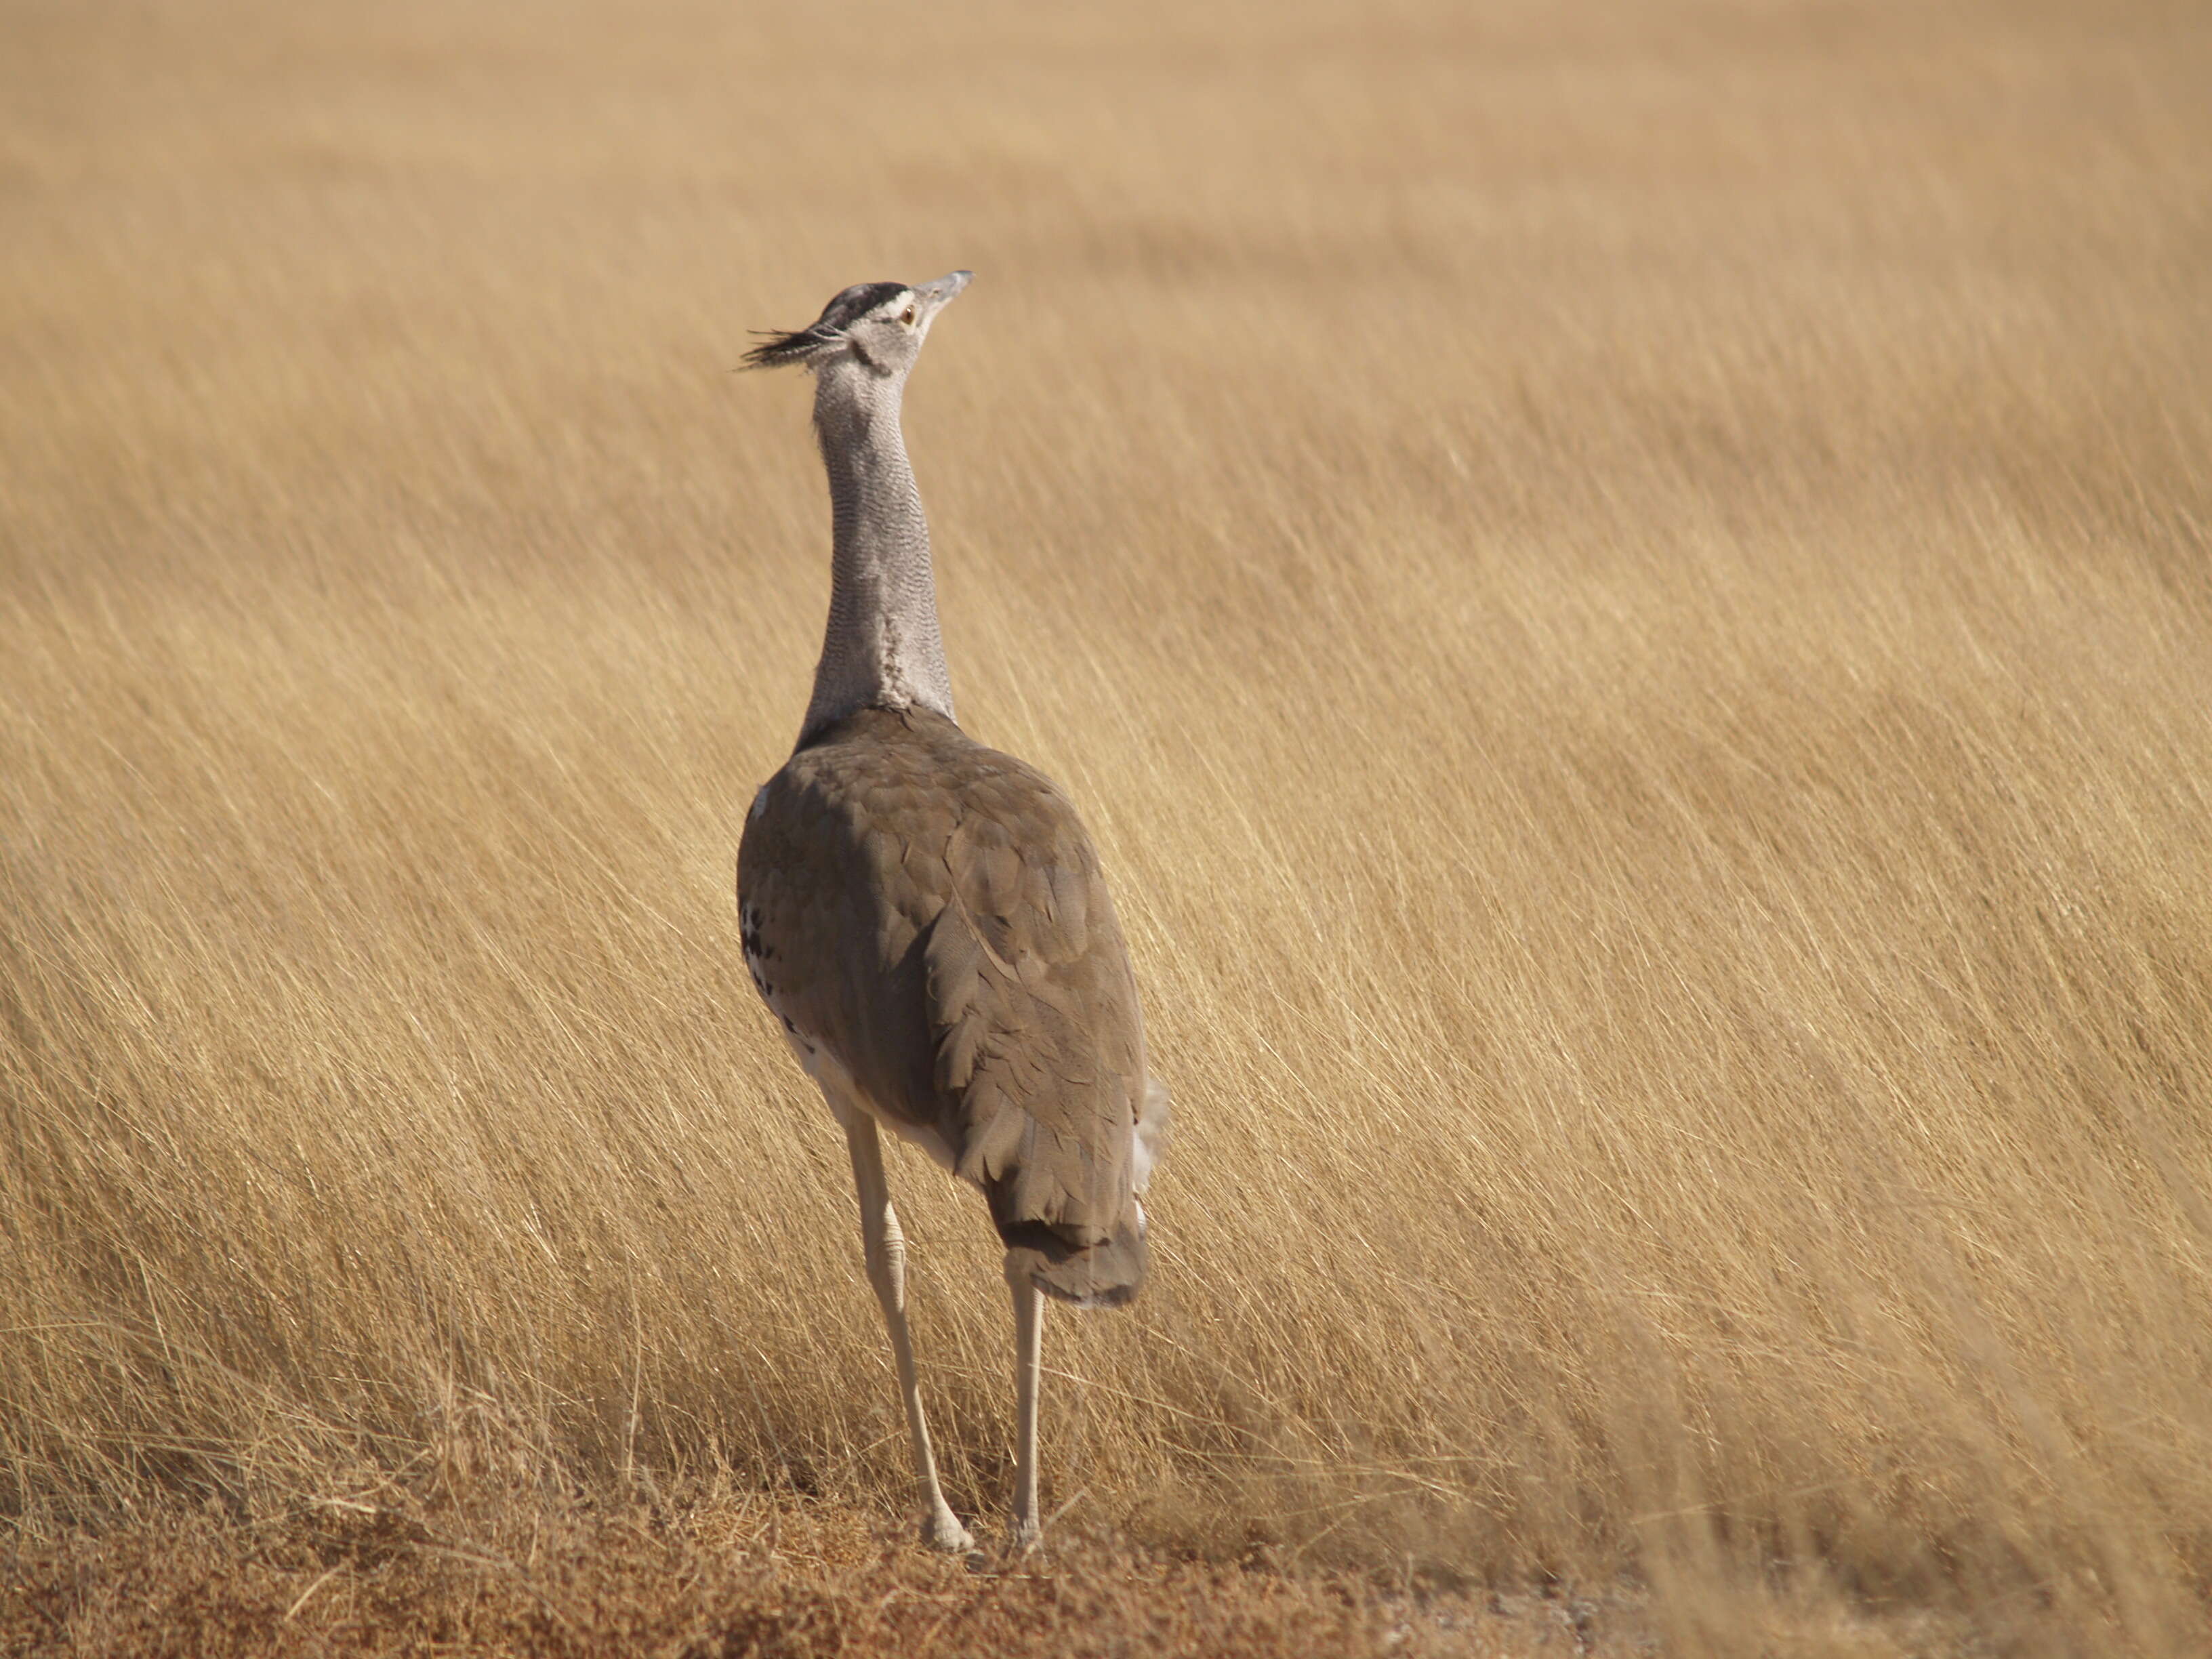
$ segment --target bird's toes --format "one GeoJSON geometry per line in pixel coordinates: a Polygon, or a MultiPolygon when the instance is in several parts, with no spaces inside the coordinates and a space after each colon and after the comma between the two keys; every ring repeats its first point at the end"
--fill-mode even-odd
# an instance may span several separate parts
{"type": "Polygon", "coordinates": [[[960,1554],[974,1552],[976,1547],[973,1536],[948,1508],[941,1504],[924,1518],[921,1529],[922,1540],[927,1547],[943,1553],[960,1554]]]}

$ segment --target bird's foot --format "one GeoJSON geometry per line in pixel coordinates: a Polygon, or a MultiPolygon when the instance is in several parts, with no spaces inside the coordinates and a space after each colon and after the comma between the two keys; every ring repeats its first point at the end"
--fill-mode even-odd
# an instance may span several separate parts
{"type": "Polygon", "coordinates": [[[1042,1528],[1035,1516],[1016,1516],[1010,1525],[1007,1539],[1007,1553],[1010,1559],[1015,1560],[1034,1560],[1042,1557],[1042,1528]]]}
{"type": "Polygon", "coordinates": [[[973,1536],[940,1498],[925,1517],[921,1528],[922,1541],[927,1547],[943,1553],[957,1554],[973,1553],[976,1547],[973,1536]]]}

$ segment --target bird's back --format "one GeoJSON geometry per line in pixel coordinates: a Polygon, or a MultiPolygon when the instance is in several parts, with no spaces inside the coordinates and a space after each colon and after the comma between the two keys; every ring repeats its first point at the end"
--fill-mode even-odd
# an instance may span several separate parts
{"type": "Polygon", "coordinates": [[[855,1106],[931,1149],[985,1192],[1001,1236],[1040,1287],[1072,1300],[1111,1303],[1133,1296],[1145,1268],[1140,1193],[1165,1115],[1164,1092],[1148,1079],[1137,989],[1096,854],[1070,802],[1034,768],[972,741],[950,720],[924,709],[864,708],[815,734],[762,790],[748,818],[739,854],[738,896],[746,957],[762,994],[817,1076],[842,1074],[855,1106]]]}

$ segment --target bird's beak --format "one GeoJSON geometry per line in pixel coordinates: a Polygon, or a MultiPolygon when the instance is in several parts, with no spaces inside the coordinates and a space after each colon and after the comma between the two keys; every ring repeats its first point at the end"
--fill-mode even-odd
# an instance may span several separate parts
{"type": "Polygon", "coordinates": [[[916,286],[913,291],[923,307],[925,318],[931,316],[960,294],[973,279],[972,271],[963,270],[951,272],[933,281],[916,286]]]}

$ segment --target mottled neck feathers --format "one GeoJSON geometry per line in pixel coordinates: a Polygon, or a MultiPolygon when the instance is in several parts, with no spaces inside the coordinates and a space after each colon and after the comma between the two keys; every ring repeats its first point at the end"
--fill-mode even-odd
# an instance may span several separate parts
{"type": "Polygon", "coordinates": [[[817,382],[814,421],[830,484],[833,516],[833,562],[830,612],[800,741],[863,707],[922,708],[956,718],[939,623],[927,521],[903,443],[900,418],[903,377],[875,374],[864,363],[847,361],[824,366],[817,382]]]}

